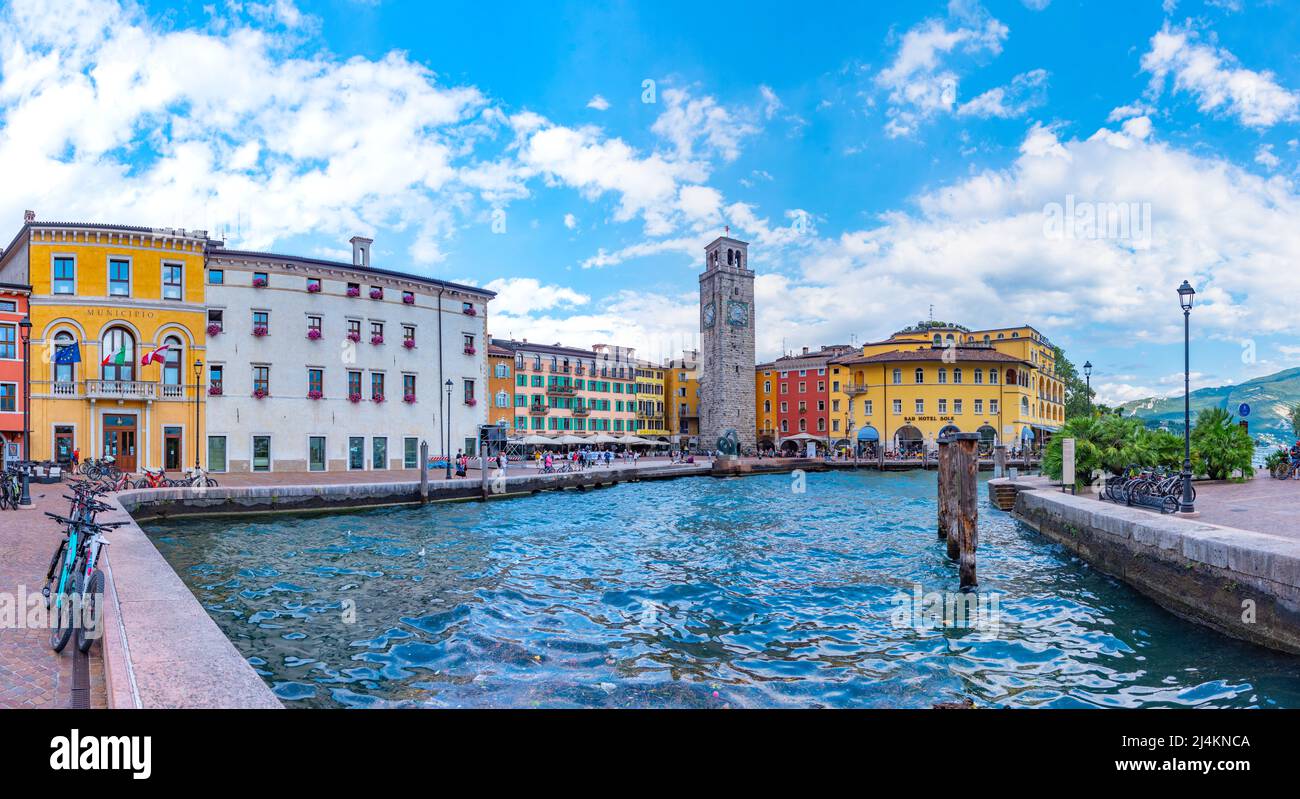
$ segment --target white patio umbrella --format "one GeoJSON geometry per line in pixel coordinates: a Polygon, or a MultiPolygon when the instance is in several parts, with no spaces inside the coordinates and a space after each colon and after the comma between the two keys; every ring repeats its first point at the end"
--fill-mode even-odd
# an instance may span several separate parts
{"type": "Polygon", "coordinates": [[[552,440],[553,443],[562,444],[583,444],[588,443],[589,439],[571,434],[566,434],[552,440]]]}
{"type": "Polygon", "coordinates": [[[592,443],[602,444],[609,443],[618,443],[622,441],[622,439],[611,435],[610,434],[602,432],[586,440],[592,443]]]}

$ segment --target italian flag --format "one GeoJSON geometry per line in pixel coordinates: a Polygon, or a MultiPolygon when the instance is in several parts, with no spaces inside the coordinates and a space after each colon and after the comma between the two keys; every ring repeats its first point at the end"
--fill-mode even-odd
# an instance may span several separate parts
{"type": "Polygon", "coordinates": [[[117,351],[108,354],[101,362],[102,366],[114,365],[121,366],[125,364],[126,360],[126,348],[123,344],[117,351]]]}
{"type": "Polygon", "coordinates": [[[163,344],[145,355],[141,359],[141,365],[146,366],[153,362],[164,363],[166,359],[166,354],[172,345],[169,344],[163,344]]]}

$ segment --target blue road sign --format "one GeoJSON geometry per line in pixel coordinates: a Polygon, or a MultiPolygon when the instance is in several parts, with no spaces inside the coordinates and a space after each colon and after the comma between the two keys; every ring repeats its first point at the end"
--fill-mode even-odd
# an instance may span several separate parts
{"type": "Polygon", "coordinates": [[[1246,403],[1241,403],[1238,410],[1239,416],[1244,417],[1242,418],[1249,416],[1250,412],[1250,406],[1246,403]]]}

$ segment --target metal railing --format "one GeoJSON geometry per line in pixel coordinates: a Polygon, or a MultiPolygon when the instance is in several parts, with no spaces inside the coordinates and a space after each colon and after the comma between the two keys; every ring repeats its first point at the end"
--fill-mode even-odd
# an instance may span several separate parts
{"type": "Polygon", "coordinates": [[[97,399],[146,400],[162,400],[187,401],[193,399],[194,389],[193,384],[166,384],[154,381],[126,381],[92,379],[79,381],[31,381],[32,395],[66,399],[92,398],[97,399]]]}

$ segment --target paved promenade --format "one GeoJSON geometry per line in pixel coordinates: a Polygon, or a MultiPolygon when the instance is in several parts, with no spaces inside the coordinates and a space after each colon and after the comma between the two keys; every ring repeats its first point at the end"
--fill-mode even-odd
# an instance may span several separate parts
{"type": "MultiPolygon", "coordinates": [[[[50,650],[48,628],[28,629],[0,626],[0,708],[67,708],[71,704],[75,644],[71,643],[60,655],[50,650]]],[[[68,508],[62,485],[32,485],[33,508],[14,511],[0,511],[0,591],[8,602],[15,602],[23,593],[39,595],[50,559],[57,544],[60,533],[57,524],[43,515],[42,510],[66,515],[68,508]]],[[[100,643],[95,643],[90,652],[90,707],[106,707],[106,696],[100,643]]]]}
{"type": "Polygon", "coordinates": [[[1276,480],[1266,472],[1262,472],[1246,483],[1217,482],[1197,484],[1196,510],[1200,513],[1200,519],[1210,523],[1278,536],[1300,541],[1300,480],[1276,480]]]}
{"type": "MultiPolygon", "coordinates": [[[[222,487],[294,485],[327,485],[418,482],[421,478],[419,469],[399,470],[346,470],[319,472],[286,471],[253,473],[229,473],[212,475],[222,487]]],[[[540,474],[533,461],[524,462],[513,461],[508,464],[507,476],[511,477],[540,474]]],[[[608,467],[601,465],[588,467],[586,471],[596,473],[630,469],[634,462],[615,459],[608,467]]],[[[670,465],[670,457],[639,457],[636,462],[637,467],[670,465]]],[[[446,479],[445,467],[429,471],[430,483],[435,484],[446,479]]],[[[472,479],[480,478],[474,460],[466,477],[472,479]]],[[[696,463],[710,463],[709,458],[696,458],[696,463]]],[[[462,480],[467,478],[457,478],[453,467],[452,480],[462,480]]]]}

